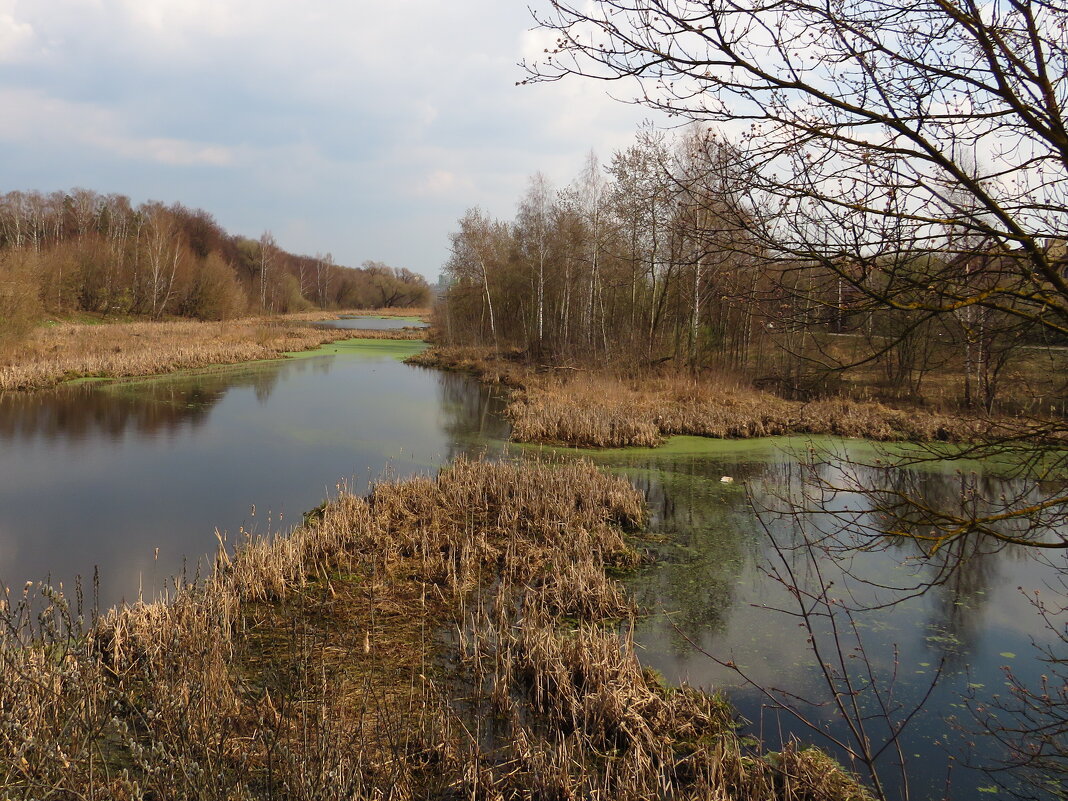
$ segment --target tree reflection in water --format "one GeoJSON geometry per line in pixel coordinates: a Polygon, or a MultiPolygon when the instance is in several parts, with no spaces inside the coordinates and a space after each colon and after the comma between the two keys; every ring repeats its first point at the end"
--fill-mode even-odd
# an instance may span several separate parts
{"type": "Polygon", "coordinates": [[[510,425],[504,416],[506,401],[499,391],[473,380],[470,376],[418,367],[413,368],[436,376],[439,389],[441,426],[448,436],[447,463],[461,455],[475,456],[485,454],[500,454],[510,434],[510,425]]]}
{"type": "MultiPolygon", "coordinates": [[[[1061,670],[1053,683],[1063,687],[1065,644],[1017,588],[1039,589],[1045,599],[1068,572],[1063,553],[1050,554],[985,538],[963,537],[935,546],[899,532],[923,529],[924,522],[898,513],[893,501],[906,492],[933,512],[935,527],[976,507],[979,498],[1040,499],[1045,488],[1020,476],[1005,478],[974,463],[974,472],[956,473],[951,465],[890,466],[856,458],[863,444],[834,443],[831,450],[811,450],[805,440],[793,440],[777,452],[760,443],[726,447],[724,453],[686,456],[604,454],[595,458],[628,474],[650,499],[653,534],[665,535],[657,564],[629,581],[643,606],[658,613],[639,624],[637,635],[648,663],[674,680],[728,688],[758,732],[772,742],[780,735],[814,739],[792,716],[774,713],[771,707],[815,701],[804,713],[814,726],[841,738],[844,729],[807,638],[844,648],[837,690],[853,688],[863,716],[880,713],[869,684],[891,694],[894,720],[908,722],[899,739],[915,797],[943,797],[949,756],[954,757],[949,797],[962,800],[994,786],[990,777],[968,766],[994,767],[1015,755],[994,737],[982,736],[990,724],[979,725],[965,704],[988,711],[1007,683],[1003,666],[1011,662],[1013,679],[1022,687],[1041,687],[1041,674],[1061,670]],[[812,633],[798,628],[797,603],[830,598],[840,627],[836,644],[827,619],[815,619],[812,633]],[[777,705],[740,679],[725,663],[741,666],[756,685],[781,690],[777,705]],[[1032,643],[1061,657],[1043,662],[1032,643]],[[853,639],[846,618],[855,621],[859,639],[853,639]],[[719,664],[696,653],[694,646],[719,659],[719,664]],[[924,709],[913,719],[910,711],[926,699],[924,709]],[[732,475],[734,483],[720,483],[720,475],[732,475]]],[[[895,731],[868,721],[867,730],[877,746],[895,731]]],[[[892,767],[894,743],[880,758],[880,768],[892,767]]],[[[890,796],[903,790],[899,778],[887,783],[890,796]]],[[[1037,696],[1017,691],[1017,707],[1037,696]]],[[[1023,790],[1018,776],[1002,783],[1023,790]]]]}
{"type": "MultiPolygon", "coordinates": [[[[246,370],[230,368],[225,372],[206,372],[190,375],[108,383],[87,383],[63,386],[49,391],[0,393],[0,439],[9,440],[39,437],[47,441],[79,441],[102,438],[118,441],[129,433],[143,436],[174,435],[184,430],[195,430],[206,422],[212,410],[230,390],[245,387],[252,388],[259,403],[267,402],[278,381],[278,371],[261,368],[246,370]]],[[[308,368],[316,370],[329,370],[329,360],[307,360],[308,368]]]]}
{"type": "Polygon", "coordinates": [[[75,575],[90,576],[98,566],[104,605],[156,592],[183,564],[208,559],[216,546],[215,527],[230,537],[284,530],[342,483],[358,491],[386,471],[401,476],[430,471],[457,453],[494,448],[492,436],[507,436],[507,423],[496,415],[500,402],[469,377],[411,368],[392,358],[368,355],[295,359],[206,370],[151,379],[62,387],[48,392],[4,394],[0,399],[0,568],[0,583],[16,586],[46,577],[70,583],[75,575]]]}

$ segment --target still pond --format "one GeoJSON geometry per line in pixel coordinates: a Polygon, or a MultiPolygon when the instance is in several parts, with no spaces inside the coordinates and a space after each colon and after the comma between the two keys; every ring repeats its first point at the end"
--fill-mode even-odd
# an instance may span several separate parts
{"type": "MultiPolygon", "coordinates": [[[[1007,670],[1032,687],[1049,667],[1040,658],[1045,647],[1064,660],[1064,620],[1049,625],[1035,612],[1035,599],[1065,592],[1066,556],[1021,548],[957,550],[929,561],[909,541],[858,551],[848,520],[870,526],[878,514],[866,489],[886,478],[854,463],[872,455],[868,444],[798,438],[721,442],[680,438],[661,451],[639,449],[578,454],[630,478],[649,498],[654,564],[624,578],[647,614],[633,631],[644,663],[669,681],[725,690],[750,722],[748,733],[774,744],[790,735],[825,746],[827,742],[773,704],[757,686],[824,703],[801,708],[813,727],[844,735],[804,628],[799,627],[789,582],[810,589],[831,581],[855,612],[839,639],[847,650],[859,647],[877,677],[896,674],[893,702],[906,712],[930,695],[901,738],[915,799],[1011,797],[977,766],[993,764],[1003,753],[991,737],[978,736],[972,708],[1006,692],[1007,670]],[[793,514],[796,502],[812,483],[842,487],[815,513],[793,514]],[[801,546],[814,533],[822,539],[816,551],[801,546]]],[[[526,458],[539,449],[508,447],[502,398],[470,378],[402,364],[422,343],[354,339],[290,359],[135,381],[65,386],[49,392],[0,394],[0,581],[13,588],[41,578],[70,587],[78,575],[88,586],[95,571],[101,605],[155,595],[175,573],[207,569],[218,541],[284,530],[342,485],[361,492],[372,479],[430,472],[461,453],[526,458]]],[[[996,493],[1022,491],[1019,479],[1002,478],[992,465],[946,463],[896,473],[927,498],[953,498],[968,481],[996,493]]],[[[830,648],[826,626],[815,623],[816,644],[830,648]]],[[[873,721],[872,737],[885,735],[873,721]]]]}

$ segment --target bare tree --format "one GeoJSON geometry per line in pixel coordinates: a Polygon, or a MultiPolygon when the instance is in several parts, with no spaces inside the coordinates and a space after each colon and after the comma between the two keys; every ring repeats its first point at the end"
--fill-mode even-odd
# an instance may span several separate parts
{"type": "Polygon", "coordinates": [[[274,236],[268,231],[264,231],[259,240],[259,283],[261,308],[267,309],[267,299],[269,279],[277,254],[277,246],[274,236]]]}
{"type": "MultiPolygon", "coordinates": [[[[986,334],[977,326],[990,315],[1041,330],[1061,342],[1068,338],[1068,286],[1065,232],[1068,228],[1068,66],[1068,9],[1042,0],[1024,0],[992,5],[972,0],[910,0],[813,4],[800,0],[769,4],[743,0],[600,0],[587,4],[549,0],[551,11],[536,18],[557,40],[542,62],[527,64],[531,82],[583,76],[631,84],[636,102],[680,117],[723,124],[751,175],[743,200],[754,211],[751,241],[773,257],[783,278],[793,270],[804,278],[780,283],[798,295],[792,305],[810,321],[849,292],[858,307],[925,320],[973,309],[976,322],[968,327],[975,347],[986,334]],[[918,268],[917,254],[938,254],[918,268]]],[[[996,434],[996,448],[1008,437],[1042,450],[1065,434],[1062,422],[1045,420],[996,434]]],[[[995,531],[994,519],[959,520],[964,531],[995,531]]],[[[1068,496],[1056,492],[1041,507],[1065,508],[1068,496]]],[[[1039,512],[1023,507],[1005,512],[1024,519],[1039,512]]],[[[1041,545],[1067,547],[1062,537],[1041,545]]]]}
{"type": "MultiPolygon", "coordinates": [[[[1000,5],[922,0],[821,5],[794,0],[770,5],[745,1],[600,0],[588,7],[552,0],[553,13],[538,20],[559,39],[545,62],[528,65],[534,80],[553,80],[572,74],[636,82],[638,102],[678,115],[729,124],[748,123],[744,143],[757,180],[752,196],[779,208],[762,231],[784,256],[820,261],[862,292],[874,292],[867,275],[843,268],[843,253],[861,261],[886,248],[951,247],[944,234],[947,223],[1011,257],[1011,267],[992,291],[972,292],[946,267],[913,305],[941,313],[973,304],[1038,322],[1059,334],[1068,333],[1068,286],[1063,269],[1068,135],[1063,121],[1068,55],[1063,35],[1068,9],[1030,0],[1000,5]]],[[[894,297],[880,296],[879,301],[894,308],[894,297]]]]}
{"type": "Polygon", "coordinates": [[[607,353],[609,346],[604,316],[604,291],[601,270],[601,256],[605,247],[605,237],[607,225],[608,206],[607,202],[608,190],[607,182],[602,173],[600,162],[592,150],[588,155],[578,180],[577,192],[587,232],[587,262],[589,266],[588,293],[586,302],[583,308],[583,327],[586,333],[586,343],[593,346],[598,339],[607,353]],[[598,320],[600,321],[598,338],[598,320]]]}
{"type": "Polygon", "coordinates": [[[183,248],[179,231],[172,214],[162,206],[157,205],[150,208],[146,223],[149,303],[151,315],[157,319],[163,314],[174,295],[176,278],[183,256],[183,248]]]}
{"type": "Polygon", "coordinates": [[[487,312],[490,332],[495,351],[499,352],[500,345],[490,280],[491,272],[499,259],[500,241],[504,231],[499,223],[495,223],[478,209],[470,209],[460,221],[460,231],[452,235],[452,252],[445,271],[457,282],[459,288],[471,285],[479,285],[484,302],[483,309],[487,312]]]}
{"type": "Polygon", "coordinates": [[[315,258],[316,272],[316,289],[319,307],[325,309],[329,293],[331,272],[333,268],[333,259],[332,254],[328,253],[324,255],[318,253],[315,258]]]}
{"type": "Polygon", "coordinates": [[[539,351],[544,347],[546,266],[549,254],[550,223],[552,192],[547,179],[540,171],[531,177],[527,192],[520,202],[517,223],[517,238],[525,247],[526,255],[530,268],[533,300],[532,305],[535,316],[536,343],[539,351]]]}

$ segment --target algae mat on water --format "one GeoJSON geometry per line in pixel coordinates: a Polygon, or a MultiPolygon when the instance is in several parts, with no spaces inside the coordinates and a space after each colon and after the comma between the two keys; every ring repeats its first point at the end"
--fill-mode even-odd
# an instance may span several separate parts
{"type": "Polygon", "coordinates": [[[275,365],[289,361],[328,356],[347,355],[403,361],[425,349],[427,345],[424,341],[354,338],[325,344],[311,350],[287,352],[278,358],[263,359],[232,363],[225,363],[150,375],[122,377],[92,376],[80,377],[63,382],[62,386],[76,386],[90,384],[122,385],[129,386],[217,374],[232,375],[236,372],[253,370],[264,366],[275,365]]]}
{"type": "Polygon", "coordinates": [[[420,323],[424,322],[424,318],[417,316],[393,316],[371,315],[347,314],[341,314],[338,319],[345,320],[358,320],[362,319],[379,320],[394,320],[406,322],[420,323]]]}
{"type": "Polygon", "coordinates": [[[936,473],[972,472],[991,475],[1024,476],[1046,481],[1064,481],[1067,477],[1068,457],[1063,450],[1051,449],[1041,454],[1029,449],[1014,449],[1011,442],[999,449],[989,448],[979,453],[974,448],[958,443],[877,442],[863,439],[801,434],[801,435],[728,439],[683,435],[667,437],[660,446],[595,449],[544,445],[532,443],[509,443],[523,451],[546,452],[584,456],[606,466],[627,465],[637,459],[667,464],[677,459],[761,463],[784,461],[824,461],[863,464],[884,468],[895,466],[936,473]]]}
{"type": "Polygon", "coordinates": [[[285,358],[290,359],[344,354],[397,359],[403,360],[419,353],[427,348],[427,343],[416,340],[402,340],[359,338],[353,338],[326,344],[311,350],[295,352],[285,354],[285,358]]]}

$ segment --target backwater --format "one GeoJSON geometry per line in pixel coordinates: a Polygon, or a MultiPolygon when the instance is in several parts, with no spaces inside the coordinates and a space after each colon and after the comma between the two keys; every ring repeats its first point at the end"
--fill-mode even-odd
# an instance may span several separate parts
{"type": "MultiPolygon", "coordinates": [[[[932,560],[911,540],[873,537],[884,523],[874,490],[888,484],[950,505],[973,487],[993,496],[1034,491],[993,464],[950,461],[884,472],[871,466],[877,454],[867,443],[789,438],[724,442],[678,437],[662,450],[556,451],[556,456],[589,458],[629,478],[646,494],[651,512],[649,547],[657,561],[623,578],[647,612],[634,631],[642,661],[668,681],[725,691],[750,723],[744,731],[774,748],[788,737],[829,747],[816,729],[847,738],[789,589],[792,583],[808,593],[830,583],[840,635],[836,644],[822,618],[813,622],[816,643],[832,664],[840,644],[865,716],[874,711],[869,684],[892,690],[891,716],[898,721],[927,698],[900,738],[914,799],[1012,797],[978,766],[995,764],[1005,750],[984,732],[972,710],[1009,694],[1007,668],[1019,682],[1034,688],[1053,667],[1042,660],[1044,647],[1065,663],[1064,617],[1046,623],[1036,611],[1035,598],[1064,606],[1066,555],[1013,546],[954,546],[932,560]],[[809,725],[782,711],[759,689],[784,691],[809,725]]],[[[351,339],[296,358],[140,380],[81,384],[45,392],[0,394],[0,580],[13,589],[45,577],[70,589],[76,575],[88,585],[96,570],[100,605],[156,595],[176,573],[208,569],[218,541],[284,531],[342,486],[361,493],[374,478],[430,473],[460,454],[539,454],[536,448],[506,448],[508,428],[500,396],[466,376],[408,366],[399,361],[422,343],[351,339]]],[[[879,763],[893,798],[899,795],[892,748],[879,763]]],[[[886,736],[877,716],[865,724],[873,741],[886,736]]]]}

